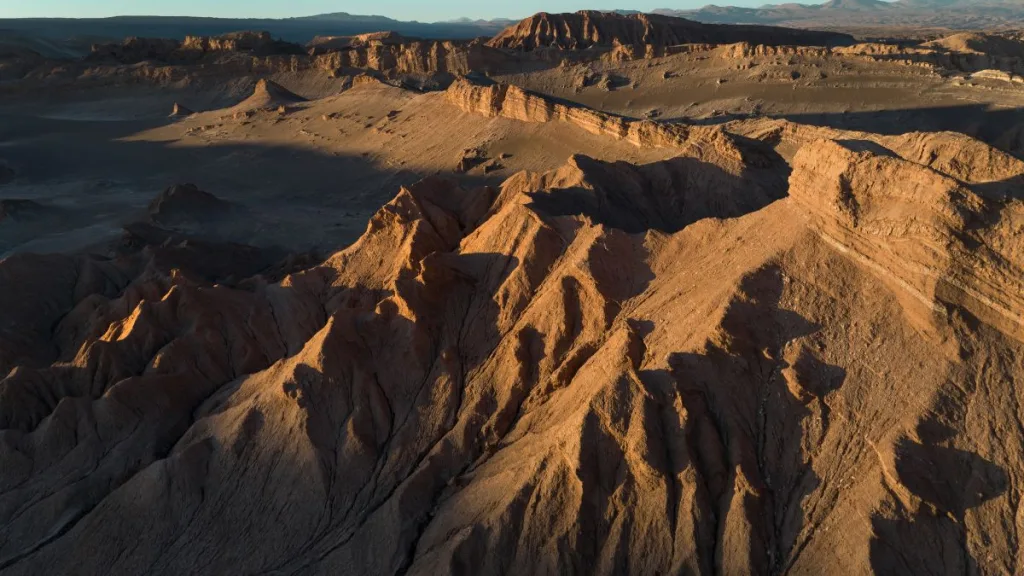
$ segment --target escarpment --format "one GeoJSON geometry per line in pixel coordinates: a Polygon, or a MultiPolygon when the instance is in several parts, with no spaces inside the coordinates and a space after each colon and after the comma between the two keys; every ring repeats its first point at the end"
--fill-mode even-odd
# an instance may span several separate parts
{"type": "Polygon", "coordinates": [[[405,39],[395,40],[371,38],[361,42],[335,47],[328,43],[322,43],[311,48],[311,52],[314,66],[338,74],[347,69],[355,68],[371,70],[392,74],[440,74],[463,75],[473,72],[487,72],[499,70],[511,61],[508,56],[479,42],[423,41],[405,39]]]}
{"type": "Polygon", "coordinates": [[[574,13],[557,14],[539,13],[507,28],[487,43],[493,47],[529,51],[546,48],[581,50],[593,47],[610,47],[614,45],[651,46],[653,50],[659,51],[671,46],[686,44],[728,44],[745,41],[755,44],[828,46],[852,44],[852,37],[838,33],[807,31],[765,26],[726,26],[700,23],[686,19],[652,14],[622,14],[584,10],[574,13]]]}
{"type": "Polygon", "coordinates": [[[120,43],[94,44],[88,59],[95,60],[111,59],[122,63],[129,64],[150,60],[174,63],[185,63],[229,53],[243,53],[261,57],[276,54],[301,54],[301,48],[297,45],[274,40],[270,33],[265,31],[244,31],[215,36],[186,36],[184,40],[129,37],[120,43]]]}
{"type": "Polygon", "coordinates": [[[688,148],[688,154],[734,160],[738,162],[743,161],[743,150],[725,133],[718,128],[667,124],[646,120],[632,120],[584,107],[563,102],[510,85],[502,84],[480,84],[461,77],[452,84],[445,93],[446,100],[464,111],[491,117],[501,117],[526,122],[565,122],[591,133],[629,142],[640,147],[665,147],[688,148]],[[713,148],[705,151],[698,143],[703,143],[713,148]]]}

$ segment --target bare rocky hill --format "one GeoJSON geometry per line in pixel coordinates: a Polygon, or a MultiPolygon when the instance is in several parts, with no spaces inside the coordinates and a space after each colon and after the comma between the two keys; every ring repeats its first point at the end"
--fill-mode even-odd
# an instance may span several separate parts
{"type": "MultiPolygon", "coordinates": [[[[3,380],[0,384],[4,522],[0,565],[6,574],[59,573],[306,572],[414,573],[583,572],[590,573],[904,571],[933,563],[934,570],[1017,571],[1021,416],[1013,384],[1020,375],[1024,205],[1016,192],[1024,163],[961,136],[863,137],[831,132],[802,146],[788,167],[763,145],[707,127],[670,143],[638,141],[635,146],[675,146],[681,156],[652,164],[607,163],[576,155],[553,172],[515,174],[495,188],[467,189],[433,178],[403,189],[372,218],[362,238],[315,267],[273,263],[270,254],[247,248],[147,240],[141,232],[113,258],[23,255],[0,261],[4,306],[3,380]]],[[[468,114],[512,114],[516,123],[576,122],[574,112],[546,112],[513,91],[452,86],[449,100],[468,114]]],[[[159,199],[179,216],[217,200],[187,187],[159,199]]]]}
{"type": "Polygon", "coordinates": [[[786,26],[820,28],[873,28],[879,31],[888,30],[897,34],[917,28],[973,30],[988,29],[1018,29],[1024,26],[1024,6],[1013,0],[899,0],[890,2],[874,0],[833,0],[819,4],[785,3],[767,4],[757,8],[729,6],[709,5],[693,10],[664,9],[654,11],[659,14],[689,18],[710,23],[768,24],[786,26]]]}
{"type": "Polygon", "coordinates": [[[680,36],[657,19],[582,16],[591,28],[545,30],[548,15],[515,25],[495,42],[431,41],[391,33],[322,38],[300,51],[260,33],[119,42],[76,64],[46,62],[0,87],[0,574],[873,574],[1014,574],[1024,572],[1019,543],[1024,534],[1024,161],[1014,133],[1021,95],[1012,71],[998,79],[975,66],[1017,62],[1013,35],[962,35],[926,43],[821,46],[680,36]],[[988,124],[965,118],[976,137],[946,129],[913,129],[905,106],[944,102],[981,101],[988,124]],[[409,74],[446,75],[431,91],[402,82],[409,74]]]}
{"type": "Polygon", "coordinates": [[[852,44],[852,38],[843,34],[754,26],[720,26],[660,15],[635,14],[623,15],[609,12],[581,11],[573,14],[538,14],[506,29],[490,40],[489,46],[529,51],[539,48],[584,49],[594,46],[631,45],[651,46],[661,49],[667,46],[695,43],[727,44],[741,41],[773,45],[813,45],[820,46],[852,44]]]}
{"type": "Polygon", "coordinates": [[[130,36],[183,39],[187,36],[217,36],[240,30],[268,30],[276,37],[290,42],[305,44],[317,36],[332,35],[355,35],[391,29],[410,36],[440,39],[468,39],[495,34],[507,25],[508,21],[462,21],[430,23],[398,20],[381,16],[351,14],[340,12],[302,17],[277,19],[233,18],[202,18],[177,16],[123,16],[108,18],[48,18],[0,19],[0,29],[29,37],[42,37],[59,44],[66,44],[68,40],[83,37],[116,39],[130,36]]]}

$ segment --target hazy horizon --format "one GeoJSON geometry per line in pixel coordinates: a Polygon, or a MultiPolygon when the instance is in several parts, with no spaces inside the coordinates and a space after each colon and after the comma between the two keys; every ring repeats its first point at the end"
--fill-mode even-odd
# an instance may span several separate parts
{"type": "MultiPolygon", "coordinates": [[[[153,0],[102,0],[86,3],[75,0],[37,0],[29,4],[0,6],[0,18],[102,18],[118,16],[206,17],[248,19],[276,19],[344,12],[355,15],[382,16],[404,21],[443,22],[461,18],[478,19],[519,19],[538,12],[572,12],[584,9],[609,10],[623,9],[645,11],[660,9],[696,9],[711,3],[706,0],[696,0],[688,2],[670,1],[643,2],[638,5],[624,7],[622,0],[597,0],[590,2],[563,0],[528,0],[516,3],[511,7],[485,3],[442,0],[427,6],[423,3],[406,0],[381,0],[373,3],[371,7],[319,0],[297,0],[286,3],[269,0],[230,0],[214,3],[198,0],[183,0],[174,3],[160,2],[153,0]]],[[[731,0],[717,3],[721,5],[752,7],[765,5],[764,0],[731,0]]],[[[812,0],[803,3],[816,4],[821,2],[812,0]]]]}

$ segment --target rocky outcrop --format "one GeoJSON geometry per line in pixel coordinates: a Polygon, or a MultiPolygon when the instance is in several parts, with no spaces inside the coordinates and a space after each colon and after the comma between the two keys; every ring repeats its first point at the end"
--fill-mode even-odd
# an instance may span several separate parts
{"type": "Polygon", "coordinates": [[[390,77],[407,74],[428,75],[438,74],[463,75],[473,72],[496,72],[509,62],[509,57],[478,42],[414,41],[400,43],[371,39],[340,49],[312,51],[314,66],[338,75],[349,69],[360,69],[378,71],[390,77]]]}
{"type": "MultiPolygon", "coordinates": [[[[518,448],[487,464],[521,425],[542,425],[561,400],[544,409],[542,399],[565,389],[575,398],[562,426],[541,436],[555,443],[580,442],[577,458],[588,474],[597,473],[586,445],[616,454],[614,435],[587,423],[611,414],[601,405],[623,392],[617,373],[640,361],[638,333],[631,332],[621,306],[644,288],[643,235],[629,236],[618,226],[682,227],[726,191],[695,176],[704,169],[682,159],[669,165],[638,168],[578,158],[554,173],[514,177],[499,190],[462,190],[448,182],[429,180],[403,190],[373,218],[360,241],[322,264],[272,285],[260,279],[234,286],[198,278],[189,271],[210,251],[201,245],[170,267],[135,257],[102,264],[63,258],[48,262],[31,258],[0,261],[0,275],[34,273],[19,266],[48,267],[46,291],[19,283],[24,308],[53,310],[50,318],[36,318],[40,332],[18,331],[45,355],[25,360],[4,346],[4,359],[18,366],[0,382],[0,428],[25,442],[17,452],[0,444],[4,481],[16,484],[3,504],[5,569],[22,571],[41,561],[64,571],[59,550],[69,543],[103,538],[101,553],[74,561],[74,571],[118,573],[144,562],[157,571],[206,570],[173,549],[159,546],[171,534],[204,533],[215,525],[261,525],[243,547],[253,552],[240,561],[230,546],[198,544],[211,571],[228,561],[244,572],[309,562],[325,571],[385,572],[404,562],[415,573],[430,573],[451,552],[432,546],[416,558],[415,542],[462,523],[469,492],[447,495],[477,463],[486,474],[473,487],[493,493],[491,467],[518,453],[518,448]],[[37,490],[33,462],[53,462],[52,481],[67,489],[59,498],[37,490]],[[578,207],[564,202],[563,192],[593,190],[594,203],[578,207]],[[73,454],[87,453],[87,478],[72,479],[73,454]],[[149,504],[132,517],[123,513],[141,491],[149,504]],[[386,543],[370,556],[359,555],[367,539],[386,543]],[[255,491],[264,491],[259,506],[236,506],[255,491]],[[393,520],[410,526],[390,540],[393,520]],[[188,507],[186,513],[159,511],[164,505],[188,507]],[[453,507],[438,508],[436,525],[427,517],[442,501],[453,507]],[[54,522],[64,526],[60,537],[48,535],[54,522]],[[609,218],[607,231],[587,221],[609,218]],[[288,520],[269,521],[280,506],[288,520]],[[264,465],[279,470],[262,481],[264,465]],[[129,537],[135,544],[129,553],[120,543],[129,537]],[[52,335],[42,327],[61,319],[52,335]],[[189,481],[203,487],[201,499],[189,481]],[[106,523],[111,516],[130,523],[106,523]]],[[[543,460],[528,459],[511,472],[508,496],[518,501],[526,475],[563,477],[567,470],[538,471],[543,460]]],[[[661,481],[655,487],[629,489],[644,504],[631,514],[656,518],[656,503],[677,498],[661,481]]],[[[671,474],[668,464],[629,459],[627,474],[671,474]]],[[[669,548],[659,541],[638,565],[670,563],[669,548]]],[[[597,510],[568,483],[566,497],[578,500],[583,517],[597,510]]],[[[533,530],[560,530],[555,522],[529,522],[533,530]]],[[[598,561],[580,542],[572,555],[598,561]]],[[[541,565],[525,556],[516,567],[528,571],[541,565]]],[[[150,254],[175,249],[170,242],[150,254]]],[[[519,505],[498,501],[487,508],[519,505]]]]}
{"type": "Polygon", "coordinates": [[[112,59],[118,62],[127,64],[150,60],[168,60],[174,57],[181,47],[181,42],[171,39],[160,39],[129,37],[120,43],[102,44],[94,44],[91,48],[90,58],[94,60],[112,59]]]}
{"type": "Polygon", "coordinates": [[[1024,42],[1007,35],[988,35],[973,33],[961,33],[932,41],[910,46],[890,44],[867,43],[836,49],[837,54],[869,57],[877,60],[929,67],[938,71],[971,73],[988,72],[989,76],[1010,81],[1024,74],[1024,42]],[[997,72],[1004,73],[998,77],[997,72]]]}
{"type": "Polygon", "coordinates": [[[252,95],[232,108],[232,112],[244,112],[258,110],[268,110],[283,106],[287,107],[305,101],[305,99],[293,93],[275,82],[264,78],[257,82],[252,95]]]}
{"type": "Polygon", "coordinates": [[[215,220],[232,210],[232,205],[207,192],[201,190],[193,184],[181,184],[170,187],[158,195],[148,206],[148,214],[151,221],[159,225],[172,226],[185,222],[199,222],[215,220]]]}
{"type": "MultiPolygon", "coordinates": [[[[1024,336],[1024,320],[1019,313],[1024,307],[1024,245],[1019,240],[1024,224],[1024,202],[1000,196],[988,199],[973,191],[968,184],[874,146],[865,147],[833,141],[820,141],[805,146],[794,159],[790,185],[790,196],[807,208],[820,234],[838,247],[870,266],[881,278],[916,298],[931,312],[946,314],[948,306],[959,306],[1015,335],[1024,336]]],[[[1018,161],[1017,179],[1024,172],[1018,161]]]]}
{"type": "Polygon", "coordinates": [[[1024,41],[1009,35],[974,33],[959,33],[921,44],[922,48],[933,49],[937,51],[964,54],[982,54],[995,57],[1024,58],[1024,41]]]}
{"type": "Polygon", "coordinates": [[[749,42],[741,42],[714,48],[715,55],[724,58],[754,58],[788,56],[796,56],[810,58],[820,58],[829,56],[832,52],[832,48],[805,46],[777,45],[754,44],[749,42]]]}
{"type": "MultiPolygon", "coordinates": [[[[500,50],[487,47],[482,41],[444,41],[411,39],[392,33],[374,33],[344,37],[319,37],[307,48],[276,40],[268,32],[241,32],[217,36],[189,36],[185,41],[129,39],[122,43],[94,46],[92,54],[79,63],[63,63],[60,69],[68,82],[99,84],[126,82],[142,82],[163,85],[222,82],[225,77],[262,76],[284,73],[311,73],[326,72],[329,77],[341,79],[367,73],[403,86],[424,90],[445,89],[456,75],[473,73],[495,73],[508,69],[515,58],[500,50]]],[[[0,57],[0,78],[30,76],[29,80],[54,82],[47,74],[51,72],[38,62],[6,61],[0,57]]]]}
{"type": "Polygon", "coordinates": [[[275,55],[292,55],[305,53],[300,46],[276,40],[266,31],[259,32],[246,31],[214,36],[186,36],[185,40],[162,39],[129,38],[121,43],[93,45],[88,60],[95,61],[112,60],[124,64],[131,64],[147,61],[154,61],[171,64],[188,64],[206,58],[213,58],[228,53],[240,53],[260,57],[275,55]]]}
{"type": "Polygon", "coordinates": [[[317,36],[306,45],[311,57],[332,52],[367,46],[374,43],[385,45],[399,45],[416,41],[415,39],[407,38],[396,32],[388,31],[383,31],[350,36],[317,36]]]}
{"type": "Polygon", "coordinates": [[[715,158],[743,163],[746,152],[718,128],[659,123],[649,120],[633,120],[591,109],[586,107],[552,99],[512,85],[479,83],[463,78],[453,83],[445,93],[446,99],[452,104],[465,111],[490,117],[501,117],[526,122],[565,122],[590,133],[626,141],[640,147],[667,147],[678,148],[699,158],[715,158]]]}
{"type": "Polygon", "coordinates": [[[172,237],[106,258],[22,255],[0,262],[0,563],[5,573],[152,574],[212,573],[409,574],[904,572],[923,565],[933,572],[1012,572],[1018,557],[1020,488],[1012,480],[1024,467],[1018,382],[1024,345],[1005,331],[1013,324],[982,298],[1020,315],[1020,200],[990,197],[984,184],[1010,177],[997,154],[975,162],[974,184],[955,179],[921,163],[953,164],[957,152],[940,138],[905,140],[906,155],[855,142],[813,141],[794,160],[788,199],[750,165],[684,155],[645,166],[575,156],[556,171],[516,174],[497,188],[466,189],[435,177],[403,189],[372,218],[359,242],[318,264],[283,270],[245,247],[220,247],[172,237]]]}
{"type": "Polygon", "coordinates": [[[253,52],[264,51],[273,46],[274,41],[270,33],[266,31],[242,31],[218,36],[187,36],[180,47],[184,50],[202,52],[253,52]]]}
{"type": "Polygon", "coordinates": [[[169,116],[172,117],[185,117],[193,114],[194,112],[188,108],[178,103],[174,103],[172,110],[169,116]]]}
{"type": "Polygon", "coordinates": [[[801,45],[824,46],[853,44],[852,36],[836,33],[808,31],[762,26],[732,26],[703,24],[681,18],[648,14],[633,14],[625,15],[609,12],[582,11],[569,14],[556,14],[540,13],[511,26],[490,40],[488,44],[493,47],[525,51],[547,48],[574,50],[621,45],[649,47],[652,53],[661,53],[668,47],[692,43],[715,44],[730,44],[740,42],[770,45],[801,45]]]}

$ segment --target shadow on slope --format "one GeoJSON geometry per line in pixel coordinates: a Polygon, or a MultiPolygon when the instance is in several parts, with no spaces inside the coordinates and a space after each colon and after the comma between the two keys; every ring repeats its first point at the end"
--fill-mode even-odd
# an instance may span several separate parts
{"type": "MultiPolygon", "coordinates": [[[[1017,538],[1012,519],[1017,510],[1013,474],[998,464],[958,446],[969,445],[1007,446],[1010,452],[1001,454],[1008,464],[1014,464],[1019,427],[1013,424],[996,440],[972,433],[979,424],[988,432],[1000,422],[1019,422],[1019,403],[1007,400],[1005,370],[1016,362],[1019,346],[1003,339],[964,309],[956,307],[953,312],[965,362],[977,371],[978,376],[959,381],[948,380],[935,396],[925,418],[918,422],[913,438],[905,436],[896,441],[893,476],[898,484],[889,491],[890,497],[871,518],[874,535],[870,545],[870,561],[875,572],[881,574],[916,573],[949,574],[969,574],[1014,571],[1012,566],[999,563],[998,557],[981,557],[997,540],[986,534],[986,522],[1002,522],[1010,542],[1017,538]],[[979,350],[978,342],[992,337],[1002,342],[1000,353],[989,356],[979,350]],[[1009,492],[1009,504],[975,510],[1009,492]]],[[[992,451],[993,457],[1000,457],[999,451],[992,451]]]]}
{"type": "Polygon", "coordinates": [[[670,357],[671,375],[689,415],[683,431],[699,477],[698,494],[711,522],[711,533],[701,554],[704,564],[716,572],[734,570],[744,566],[767,568],[768,573],[784,572],[796,562],[808,540],[803,527],[813,522],[801,504],[821,483],[812,466],[815,453],[801,447],[819,445],[830,429],[830,408],[824,400],[842,386],[846,376],[845,369],[822,362],[813,344],[820,327],[779,305],[784,289],[782,271],[773,265],[747,277],[721,322],[721,337],[711,339],[702,353],[675,354],[670,357]],[[725,542],[738,539],[747,547],[749,558],[731,558],[725,542]],[[740,488],[748,483],[757,489],[752,493],[740,488]]]}
{"type": "MultiPolygon", "coordinates": [[[[1010,108],[994,109],[982,104],[968,104],[959,106],[945,106],[888,110],[821,113],[781,114],[769,115],[770,118],[786,120],[802,124],[888,135],[896,135],[918,131],[927,132],[948,131],[964,133],[1024,160],[1024,108],[1010,108]]],[[[725,114],[708,118],[688,120],[683,122],[704,125],[719,125],[730,121],[748,119],[750,115],[725,114]]]]}
{"type": "MultiPolygon", "coordinates": [[[[0,198],[28,199],[53,210],[47,218],[25,225],[10,222],[0,223],[0,255],[13,249],[41,252],[64,252],[118,235],[122,223],[132,221],[159,192],[174,184],[193,183],[218,197],[248,208],[205,228],[203,237],[260,246],[280,245],[294,251],[316,250],[327,254],[348,245],[362,233],[370,216],[402,187],[418,181],[434,172],[385,166],[383,160],[369,155],[338,154],[306,146],[262,142],[228,143],[189,141],[142,141],[130,139],[141,132],[167,123],[166,118],[156,121],[88,122],[2,116],[0,120],[0,157],[16,170],[16,179],[0,187],[0,198]]],[[[469,188],[500,181],[498,177],[456,174],[447,169],[441,173],[469,188]]]]}
{"type": "Polygon", "coordinates": [[[938,574],[949,573],[978,573],[979,567],[967,544],[966,512],[1002,495],[1009,488],[1009,478],[1005,470],[977,454],[931,442],[922,444],[904,438],[896,446],[896,474],[901,484],[919,500],[915,509],[898,500],[889,503],[871,519],[875,537],[871,540],[870,557],[872,568],[879,574],[923,572],[938,574]]]}
{"type": "Polygon", "coordinates": [[[580,156],[573,157],[583,175],[584,185],[529,194],[532,200],[528,206],[540,213],[550,216],[581,215],[597,224],[631,233],[642,233],[650,229],[672,234],[699,220],[706,218],[733,218],[754,212],[787,195],[788,165],[776,152],[759,143],[747,141],[744,146],[755,146],[766,166],[755,168],[747,167],[739,177],[715,165],[691,157],[681,157],[639,166],[624,162],[603,162],[580,156]]]}

